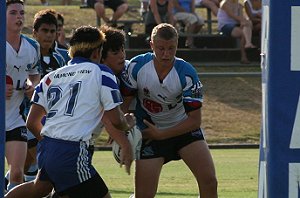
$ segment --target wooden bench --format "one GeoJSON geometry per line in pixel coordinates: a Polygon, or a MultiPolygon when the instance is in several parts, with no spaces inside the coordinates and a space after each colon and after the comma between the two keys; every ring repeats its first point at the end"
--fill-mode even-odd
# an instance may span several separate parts
{"type": "MultiPolygon", "coordinates": [[[[137,24],[144,23],[139,13],[139,7],[137,6],[129,6],[128,11],[127,9],[126,15],[130,15],[129,16],[130,19],[126,20],[118,20],[113,23],[118,24],[116,25],[121,26],[125,33],[126,38],[125,43],[125,48],[129,48],[129,37],[131,36],[133,28],[132,29],[133,24],[137,24]]],[[[96,22],[97,26],[101,26],[101,20],[96,14],[96,22]]],[[[91,7],[87,6],[80,6],[80,9],[92,9],[91,7]]]]}

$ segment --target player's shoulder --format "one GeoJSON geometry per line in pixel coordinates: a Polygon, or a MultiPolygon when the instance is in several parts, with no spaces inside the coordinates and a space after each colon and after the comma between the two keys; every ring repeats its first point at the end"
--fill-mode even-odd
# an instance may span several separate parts
{"type": "Polygon", "coordinates": [[[148,64],[146,63],[148,63],[153,60],[154,55],[152,54],[154,53],[149,52],[148,53],[142,54],[136,56],[131,59],[129,64],[127,68],[133,72],[133,73],[137,74],[140,70],[142,68],[148,64]]]}
{"type": "Polygon", "coordinates": [[[197,74],[196,70],[192,64],[188,62],[181,58],[175,57],[175,59],[174,66],[178,73],[183,74],[197,74]]]}
{"type": "Polygon", "coordinates": [[[32,47],[37,51],[38,51],[40,46],[38,42],[39,41],[37,41],[34,39],[27,36],[23,34],[21,34],[21,38],[23,43],[24,41],[26,45],[27,44],[32,47]]]}
{"type": "Polygon", "coordinates": [[[68,50],[63,48],[56,47],[54,51],[54,52],[58,54],[63,58],[66,63],[70,60],[69,53],[68,55],[68,50]]]}
{"type": "Polygon", "coordinates": [[[136,62],[140,64],[145,64],[150,61],[153,60],[153,53],[149,52],[146,52],[148,53],[138,55],[134,57],[130,60],[130,64],[132,62],[136,62]]]}

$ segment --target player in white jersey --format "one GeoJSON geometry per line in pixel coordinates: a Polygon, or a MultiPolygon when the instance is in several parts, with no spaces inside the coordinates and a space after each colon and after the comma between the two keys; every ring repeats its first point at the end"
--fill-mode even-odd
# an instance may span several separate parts
{"type": "MultiPolygon", "coordinates": [[[[51,9],[45,9],[37,12],[34,17],[33,26],[33,37],[38,41],[40,45],[40,49],[41,75],[42,77],[51,71],[64,66],[70,59],[67,50],[58,48],[55,48],[55,41],[57,33],[58,28],[58,24],[56,16],[55,10],[51,9]]],[[[28,133],[28,148],[26,161],[24,171],[25,171],[24,180],[27,181],[34,180],[38,169],[36,159],[36,150],[37,140],[29,130],[28,133]]],[[[23,109],[23,113],[25,120],[29,111],[30,105],[30,98],[26,97],[20,109],[23,109]]]]}
{"type": "MultiPolygon", "coordinates": [[[[102,179],[91,164],[91,155],[88,151],[88,147],[89,141],[94,130],[98,130],[99,124],[103,115],[109,119],[113,126],[120,130],[125,131],[131,128],[135,123],[135,118],[130,114],[123,114],[119,106],[122,102],[122,100],[115,77],[112,72],[107,66],[98,64],[100,62],[102,46],[104,39],[104,34],[96,28],[89,26],[84,26],[75,30],[70,42],[70,56],[73,58],[68,65],[46,75],[36,89],[32,99],[33,103],[27,121],[27,126],[40,141],[38,151],[39,172],[35,183],[48,183],[49,187],[53,185],[60,196],[75,197],[110,197],[107,187],[102,179]],[[46,121],[43,127],[40,121],[46,114],[46,121]]],[[[129,163],[125,161],[125,165],[130,167],[129,163]]]]}
{"type": "Polygon", "coordinates": [[[130,62],[126,73],[122,74],[126,86],[122,94],[129,96],[124,99],[125,110],[131,97],[136,95],[137,99],[136,111],[137,125],[142,129],[143,141],[141,152],[141,160],[136,160],[135,185],[135,198],[150,198],[155,197],[157,189],[160,173],[163,165],[172,160],[182,159],[193,173],[196,178],[201,198],[217,198],[217,183],[213,161],[202,131],[200,127],[201,123],[202,89],[202,85],[193,66],[180,58],[175,57],[178,40],[178,35],[176,29],[170,24],[163,23],[158,25],[153,29],[150,43],[153,53],[146,53],[133,58],[130,62]]]}
{"type": "Polygon", "coordinates": [[[24,94],[30,98],[34,90],[34,86],[40,81],[39,68],[39,46],[36,41],[21,34],[24,23],[24,6],[22,0],[6,0],[6,17],[7,21],[6,23],[7,27],[6,32],[7,39],[6,40],[6,77],[11,81],[7,84],[6,95],[6,110],[5,114],[6,120],[6,137],[5,154],[9,168],[10,175],[9,178],[8,190],[23,182],[23,172],[27,149],[27,132],[24,121],[19,112],[19,107],[24,99],[24,94]]]}

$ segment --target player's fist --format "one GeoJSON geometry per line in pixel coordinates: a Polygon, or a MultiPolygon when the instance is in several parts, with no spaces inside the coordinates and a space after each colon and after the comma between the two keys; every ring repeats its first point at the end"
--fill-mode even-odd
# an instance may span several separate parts
{"type": "Polygon", "coordinates": [[[34,87],[32,82],[28,79],[27,79],[24,85],[25,95],[30,99],[31,98],[34,91],[34,87]]]}
{"type": "Polygon", "coordinates": [[[11,77],[7,75],[6,76],[6,98],[8,101],[11,97],[13,93],[13,81],[11,77]]]}

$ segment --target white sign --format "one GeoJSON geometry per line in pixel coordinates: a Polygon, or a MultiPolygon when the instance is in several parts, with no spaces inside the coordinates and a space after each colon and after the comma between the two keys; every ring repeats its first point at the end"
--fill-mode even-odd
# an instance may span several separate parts
{"type": "Polygon", "coordinates": [[[291,62],[291,70],[294,71],[300,71],[300,25],[299,21],[300,17],[300,6],[292,6],[291,9],[291,62]]]}

